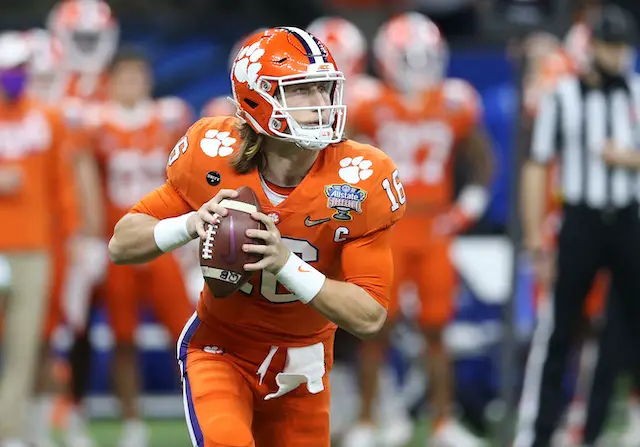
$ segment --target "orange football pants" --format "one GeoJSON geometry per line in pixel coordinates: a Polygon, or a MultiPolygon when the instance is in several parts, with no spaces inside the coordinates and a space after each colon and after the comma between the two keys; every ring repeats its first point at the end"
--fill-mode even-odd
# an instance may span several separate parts
{"type": "MultiPolygon", "coordinates": [[[[451,242],[450,238],[446,237],[439,238],[435,237],[424,240],[412,246],[407,245],[407,240],[416,240],[416,232],[397,231],[402,228],[394,228],[394,259],[394,291],[391,298],[388,313],[390,319],[395,317],[400,309],[400,293],[405,283],[412,283],[416,286],[421,306],[417,321],[425,328],[438,328],[447,325],[453,317],[455,309],[455,294],[457,286],[457,275],[449,254],[451,242]]],[[[420,231],[423,235],[428,230],[423,227],[420,231]]]]}
{"type": "Polygon", "coordinates": [[[328,373],[323,377],[324,390],[316,394],[310,394],[304,384],[283,396],[265,401],[264,397],[277,389],[275,378],[285,361],[286,349],[278,349],[261,385],[257,373],[259,365],[246,359],[255,357],[254,353],[207,352],[191,341],[201,323],[195,315],[188,323],[178,344],[180,365],[183,379],[183,400],[188,429],[193,446],[200,447],[330,447],[330,394],[328,373]]]}
{"type": "Polygon", "coordinates": [[[133,342],[134,334],[139,322],[139,306],[141,302],[147,302],[159,322],[165,326],[170,333],[174,341],[178,339],[185,324],[195,309],[188,297],[187,290],[179,264],[172,254],[166,254],[144,265],[116,265],[112,263],[108,264],[104,296],[110,324],[117,342],[126,343],[133,342]]]}

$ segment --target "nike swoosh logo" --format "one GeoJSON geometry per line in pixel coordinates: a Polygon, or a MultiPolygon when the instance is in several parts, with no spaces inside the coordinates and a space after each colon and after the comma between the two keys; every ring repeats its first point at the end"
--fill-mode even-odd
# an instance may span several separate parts
{"type": "Polygon", "coordinates": [[[303,273],[310,272],[310,270],[306,270],[301,267],[303,266],[299,266],[298,269],[298,271],[303,273]]]}
{"type": "Polygon", "coordinates": [[[331,218],[326,218],[315,220],[310,219],[310,216],[307,216],[304,222],[305,226],[310,227],[311,227],[327,222],[331,220],[331,218]]]}

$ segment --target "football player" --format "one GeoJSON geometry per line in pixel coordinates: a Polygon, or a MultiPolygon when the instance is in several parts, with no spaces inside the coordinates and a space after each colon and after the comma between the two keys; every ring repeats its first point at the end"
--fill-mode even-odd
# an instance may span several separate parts
{"type": "Polygon", "coordinates": [[[239,186],[250,186],[256,193],[264,213],[252,213],[252,218],[265,224],[266,230],[246,231],[256,242],[237,249],[262,256],[260,261],[243,266],[254,275],[237,293],[226,299],[216,299],[205,286],[197,310],[184,329],[177,348],[183,379],[185,414],[193,446],[330,446],[328,372],[333,362],[333,340],[336,324],[362,338],[374,336],[384,325],[393,272],[389,229],[404,213],[405,195],[397,169],[389,157],[375,148],[343,138],[346,106],[342,104],[344,77],[324,44],[302,29],[287,27],[271,29],[249,37],[236,57],[230,77],[239,117],[204,118],[194,124],[169,155],[166,184],[144,198],[117,224],[108,248],[112,260],[118,264],[145,263],[199,236],[206,237],[204,225],[227,215],[221,199],[236,197],[239,186]],[[210,172],[216,172],[219,182],[206,181],[210,172]]]}
{"type": "Polygon", "coordinates": [[[65,201],[72,197],[66,177],[70,171],[66,129],[59,113],[30,98],[27,92],[31,51],[28,39],[24,33],[9,32],[0,35],[0,126],[3,136],[0,140],[0,212],[3,238],[0,238],[0,254],[7,259],[11,268],[10,300],[6,315],[3,342],[3,371],[0,375],[0,443],[4,446],[26,446],[22,431],[37,369],[37,355],[54,257],[52,252],[59,234],[69,234],[78,222],[71,217],[75,208],[65,201]],[[60,226],[57,217],[66,214],[60,226]]]}
{"type": "Polygon", "coordinates": [[[96,220],[100,215],[100,204],[97,181],[91,181],[94,168],[77,149],[82,131],[78,126],[78,100],[66,96],[66,79],[63,62],[64,56],[62,46],[47,30],[35,29],[23,34],[30,47],[30,57],[27,66],[29,77],[27,88],[29,96],[60,111],[63,117],[69,144],[65,153],[69,159],[69,172],[62,178],[69,184],[68,189],[72,194],[67,202],[72,209],[62,212],[56,221],[59,230],[53,241],[52,281],[44,327],[44,340],[38,377],[36,382],[35,399],[29,411],[29,423],[26,428],[29,441],[39,446],[51,445],[50,421],[54,399],[52,394],[62,387],[53,371],[63,360],[52,355],[49,345],[55,331],[65,319],[64,315],[68,300],[63,297],[70,281],[85,281],[91,277],[91,271],[106,264],[106,248],[102,248],[100,256],[86,259],[96,244],[89,235],[96,233],[96,220]],[[76,185],[82,182],[83,197],[91,197],[86,201],[86,207],[80,207],[76,185]],[[66,220],[77,219],[78,215],[85,217],[73,229],[66,220]]]}
{"type": "MultiPolygon", "coordinates": [[[[393,231],[393,246],[396,268],[394,295],[390,307],[390,318],[398,316],[403,288],[412,282],[417,288],[421,307],[417,318],[428,344],[427,358],[432,404],[436,414],[432,438],[434,444],[460,447],[481,445],[480,441],[452,417],[453,391],[453,372],[450,358],[443,340],[443,332],[455,313],[456,274],[449,255],[452,238],[466,229],[483,215],[489,200],[488,185],[492,176],[492,151],[481,122],[481,105],[478,93],[465,80],[445,78],[448,58],[447,45],[437,26],[424,15],[410,12],[396,16],[381,26],[375,38],[373,50],[376,63],[386,84],[383,92],[371,100],[360,102],[349,118],[351,129],[356,135],[364,135],[392,157],[402,172],[409,203],[406,217],[393,231]],[[468,177],[457,198],[454,197],[453,162],[463,163],[468,177]]],[[[372,445],[376,436],[372,413],[372,404],[376,388],[378,370],[382,359],[387,336],[363,345],[363,376],[361,380],[363,396],[361,423],[353,445],[372,445]]]]}
{"type": "MultiPolygon", "coordinates": [[[[86,132],[88,139],[86,146],[90,149],[100,169],[106,209],[106,232],[111,233],[118,220],[146,194],[164,183],[167,150],[185,131],[191,122],[188,107],[180,99],[172,98],[155,101],[151,99],[152,75],[150,64],[143,55],[133,50],[124,50],[116,55],[108,70],[109,79],[107,100],[87,116],[86,132]]],[[[140,393],[134,336],[137,325],[140,305],[146,300],[160,322],[167,328],[174,344],[193,311],[179,264],[173,254],[167,254],[144,266],[120,266],[110,263],[107,268],[104,296],[109,320],[116,344],[114,355],[114,385],[116,393],[122,404],[124,426],[119,447],[145,447],[148,443],[148,431],[140,419],[137,402],[140,393]]]]}
{"type": "MultiPolygon", "coordinates": [[[[66,0],[57,4],[50,13],[47,22],[48,37],[41,34],[34,41],[37,45],[33,69],[38,73],[32,91],[61,108],[72,140],[75,174],[68,177],[68,182],[83,186],[74,188],[77,192],[76,202],[80,211],[79,237],[74,241],[77,262],[70,263],[63,250],[57,249],[52,295],[45,323],[45,338],[49,340],[55,329],[66,322],[74,333],[74,341],[69,357],[71,368],[71,393],[72,403],[67,420],[66,443],[72,447],[91,447],[94,443],[87,427],[83,410],[80,405],[90,378],[90,347],[86,326],[88,321],[90,301],[96,284],[102,279],[106,265],[106,245],[103,232],[103,209],[96,166],[81,145],[84,140],[82,124],[85,111],[105,98],[106,77],[104,71],[117,48],[119,28],[108,4],[102,0],[66,0]],[[46,53],[60,46],[60,55],[51,56],[46,53]]],[[[46,428],[50,416],[51,398],[43,395],[35,405],[33,424],[46,428]]],[[[41,368],[40,389],[48,389],[49,368],[41,368]]],[[[34,429],[31,434],[47,432],[34,429]]]]}

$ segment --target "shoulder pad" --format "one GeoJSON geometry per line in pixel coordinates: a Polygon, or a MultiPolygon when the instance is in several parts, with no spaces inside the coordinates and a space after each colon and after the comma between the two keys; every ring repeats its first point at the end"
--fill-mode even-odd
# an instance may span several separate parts
{"type": "Polygon", "coordinates": [[[330,162],[336,165],[338,183],[328,186],[336,190],[329,191],[327,195],[348,193],[361,199],[362,212],[353,218],[360,221],[356,237],[377,231],[392,225],[404,214],[406,198],[397,168],[389,156],[380,150],[372,146],[348,140],[338,146],[330,162]]]}

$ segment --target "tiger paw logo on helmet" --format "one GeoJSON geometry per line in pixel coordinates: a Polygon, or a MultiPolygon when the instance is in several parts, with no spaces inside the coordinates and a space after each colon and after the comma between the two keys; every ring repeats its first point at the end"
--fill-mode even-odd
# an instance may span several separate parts
{"type": "Polygon", "coordinates": [[[260,48],[260,40],[251,45],[241,49],[237,57],[237,61],[234,68],[234,75],[238,82],[247,82],[249,88],[254,90],[257,82],[259,72],[263,65],[258,61],[265,53],[264,49],[260,48]]]}

